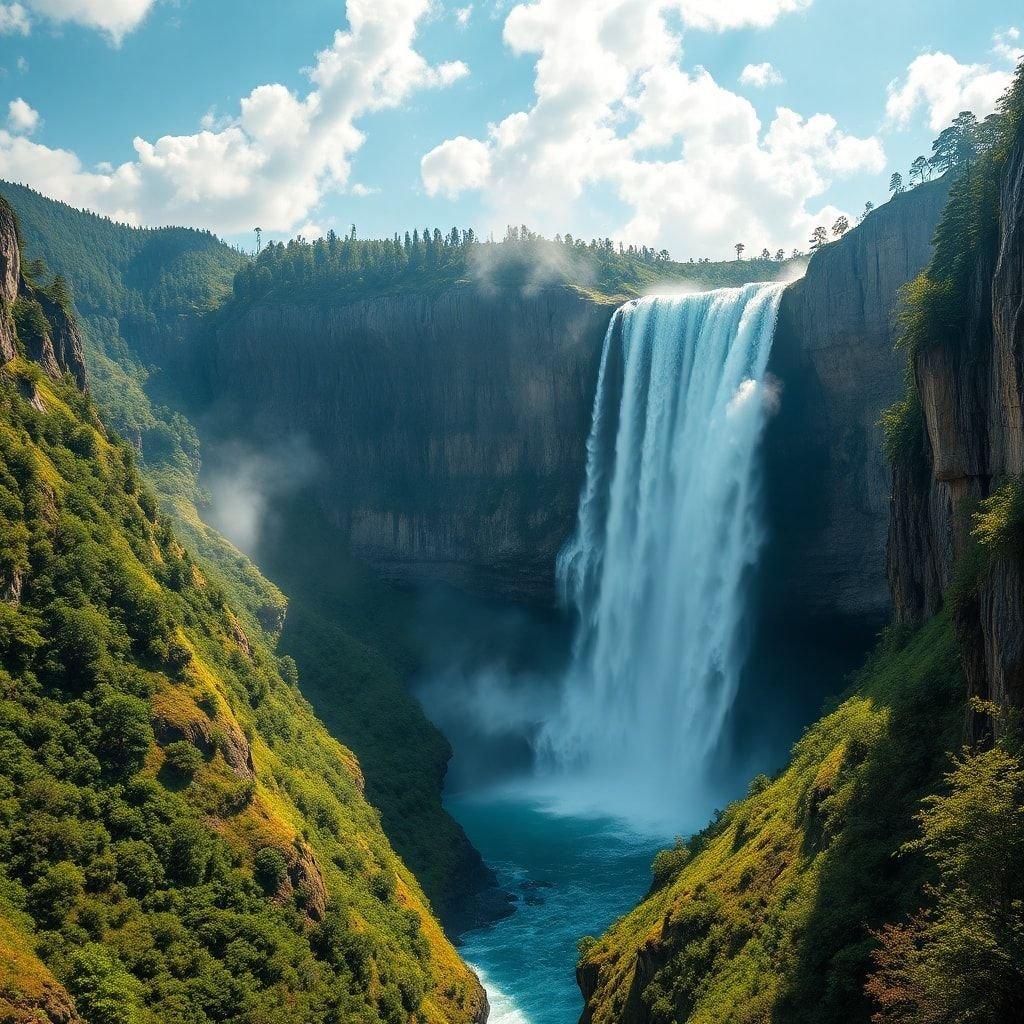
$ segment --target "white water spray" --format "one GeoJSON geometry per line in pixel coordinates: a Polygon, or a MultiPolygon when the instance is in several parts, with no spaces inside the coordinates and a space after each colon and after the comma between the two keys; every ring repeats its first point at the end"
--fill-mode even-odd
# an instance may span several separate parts
{"type": "Polygon", "coordinates": [[[577,532],[558,560],[558,578],[566,600],[579,613],[578,635],[558,708],[541,727],[538,745],[543,765],[560,780],[568,803],[575,779],[598,807],[633,818],[638,812],[676,821],[689,804],[688,794],[706,793],[706,772],[736,694],[745,655],[748,576],[764,542],[757,473],[759,443],[773,395],[765,377],[783,285],[767,284],[668,298],[651,297],[627,304],[615,314],[605,341],[589,439],[586,482],[580,503],[577,532]]]}

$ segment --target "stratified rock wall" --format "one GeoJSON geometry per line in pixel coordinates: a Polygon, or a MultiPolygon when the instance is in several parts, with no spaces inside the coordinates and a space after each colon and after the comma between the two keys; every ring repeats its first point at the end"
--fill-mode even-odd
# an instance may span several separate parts
{"type": "MultiPolygon", "coordinates": [[[[915,623],[935,613],[948,598],[958,572],[968,577],[973,515],[980,502],[1006,481],[1019,481],[1024,471],[1024,192],[1024,138],[1020,138],[1003,168],[995,242],[977,244],[967,288],[967,313],[962,329],[928,341],[914,356],[912,373],[924,417],[916,451],[908,453],[895,468],[888,564],[897,621],[915,623]]],[[[955,609],[971,696],[1000,708],[1024,709],[1024,568],[1014,552],[997,552],[979,570],[978,583],[957,587],[955,609]]],[[[969,723],[969,737],[979,741],[999,732],[1002,719],[977,706],[969,723]]]]}
{"type": "Polygon", "coordinates": [[[286,305],[258,306],[219,330],[207,358],[212,390],[230,403],[232,422],[249,421],[258,436],[272,443],[301,439],[315,450],[323,501],[355,553],[379,568],[383,576],[404,581],[430,579],[527,599],[550,598],[555,554],[572,529],[585,466],[585,448],[601,346],[612,308],[565,287],[523,292],[466,286],[431,297],[413,294],[382,297],[335,307],[286,305]]]}
{"type": "Polygon", "coordinates": [[[890,606],[884,563],[889,514],[890,474],[882,453],[880,414],[902,395],[905,381],[905,356],[894,348],[898,332],[895,316],[900,288],[928,265],[933,235],[948,196],[948,182],[934,181],[897,197],[873,212],[845,238],[814,254],[804,278],[791,286],[784,295],[770,367],[782,387],[780,411],[770,425],[767,438],[767,487],[770,523],[770,543],[765,564],[769,571],[769,611],[784,619],[849,618],[880,624],[887,618],[890,606]]]}

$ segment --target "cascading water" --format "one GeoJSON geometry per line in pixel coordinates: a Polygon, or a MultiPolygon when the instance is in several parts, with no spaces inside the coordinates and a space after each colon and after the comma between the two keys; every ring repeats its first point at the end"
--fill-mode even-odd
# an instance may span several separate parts
{"type": "Polygon", "coordinates": [[[538,745],[543,765],[566,787],[578,781],[599,807],[634,818],[639,811],[677,822],[692,792],[707,794],[706,772],[735,697],[745,654],[747,577],[764,541],[757,474],[759,444],[772,395],[765,377],[783,285],[765,284],[676,297],[651,297],[627,304],[616,313],[606,336],[588,446],[588,462],[576,533],[559,558],[558,576],[565,598],[578,611],[578,634],[558,707],[541,726],[538,745]]]}

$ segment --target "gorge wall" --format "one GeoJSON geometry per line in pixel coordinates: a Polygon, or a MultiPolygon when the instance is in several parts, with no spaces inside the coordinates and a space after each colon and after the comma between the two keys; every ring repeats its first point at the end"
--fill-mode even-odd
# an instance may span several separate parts
{"type": "Polygon", "coordinates": [[[912,388],[906,403],[904,441],[895,463],[888,569],[898,621],[912,625],[936,613],[950,598],[963,648],[970,696],[978,700],[969,717],[969,738],[981,742],[1013,724],[1004,714],[1024,709],[1024,566],[1020,557],[1024,503],[1020,485],[1024,464],[1024,134],[1018,131],[998,183],[967,180],[954,198],[946,229],[949,236],[928,276],[929,284],[954,289],[950,312],[920,339],[912,356],[912,388]],[[961,249],[964,237],[973,241],[966,257],[950,266],[949,253],[961,249]]]}
{"type": "Polygon", "coordinates": [[[21,255],[21,239],[14,212],[6,201],[0,196],[0,363],[5,363],[17,357],[19,336],[24,349],[23,355],[37,363],[56,381],[68,373],[82,390],[87,387],[87,375],[81,334],[73,316],[45,290],[36,286],[24,276],[21,255]]]}
{"type": "Polygon", "coordinates": [[[326,511],[347,539],[354,554],[375,566],[384,577],[401,581],[440,580],[471,589],[528,599],[551,598],[554,558],[574,519],[585,463],[585,444],[602,340],[613,306],[568,288],[548,288],[526,293],[469,286],[451,289],[435,297],[405,293],[337,307],[255,306],[219,328],[208,353],[207,376],[222,413],[268,441],[296,434],[313,445],[322,472],[322,495],[326,511]]]}
{"type": "Polygon", "coordinates": [[[897,197],[871,213],[854,231],[814,255],[805,277],[788,288],[783,299],[769,371],[782,383],[780,411],[770,424],[766,440],[767,482],[770,545],[765,559],[769,618],[777,621],[850,619],[863,622],[873,631],[887,620],[890,607],[884,560],[889,511],[890,473],[882,452],[881,414],[904,392],[906,354],[896,350],[898,290],[926,267],[932,252],[932,238],[948,196],[949,182],[938,179],[897,197]]]}
{"type": "MultiPolygon", "coordinates": [[[[553,559],[574,525],[602,339],[616,302],[570,288],[500,289],[468,284],[434,296],[404,293],[337,305],[257,303],[224,318],[203,345],[203,375],[221,432],[254,435],[269,445],[299,434],[314,447],[321,467],[322,503],[355,555],[373,564],[385,578],[406,582],[442,580],[475,591],[546,602],[553,595],[553,559]]],[[[903,388],[902,356],[895,353],[892,313],[898,289],[927,264],[932,234],[946,197],[946,184],[936,181],[887,203],[841,241],[814,255],[806,278],[787,289],[770,370],[783,384],[783,404],[769,431],[767,472],[773,542],[767,557],[776,581],[769,605],[781,612],[882,618],[888,607],[883,563],[889,490],[876,422],[903,388]]]]}

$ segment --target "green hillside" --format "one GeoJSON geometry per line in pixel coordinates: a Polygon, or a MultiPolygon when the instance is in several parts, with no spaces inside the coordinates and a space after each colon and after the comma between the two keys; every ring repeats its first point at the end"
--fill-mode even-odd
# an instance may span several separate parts
{"type": "Polygon", "coordinates": [[[21,356],[0,372],[0,1018],[15,1021],[61,1020],[105,1024],[236,1022],[467,1022],[480,1017],[483,992],[442,934],[415,880],[392,850],[364,794],[360,765],[315,718],[298,690],[294,663],[276,656],[268,636],[244,617],[178,538],[136,469],[133,449],[103,429],[92,404],[68,379],[54,380],[21,356]]]}

